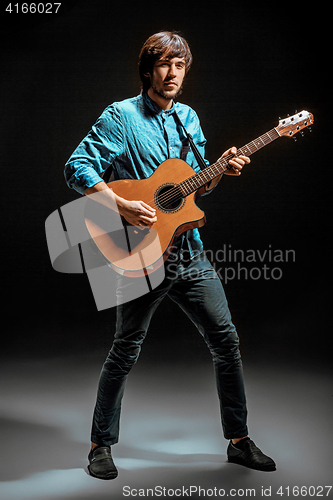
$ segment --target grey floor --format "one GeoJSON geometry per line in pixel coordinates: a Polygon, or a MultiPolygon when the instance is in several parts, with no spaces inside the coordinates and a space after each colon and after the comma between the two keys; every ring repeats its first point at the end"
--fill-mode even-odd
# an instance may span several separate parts
{"type": "MultiPolygon", "coordinates": [[[[251,436],[260,448],[275,459],[278,469],[271,473],[258,472],[228,463],[226,459],[227,441],[222,438],[213,374],[210,365],[188,367],[138,364],[134,368],[128,381],[123,407],[120,443],[113,448],[114,459],[119,469],[119,477],[113,481],[101,481],[90,477],[86,470],[90,424],[101,360],[97,359],[62,357],[48,360],[3,361],[1,365],[1,441],[0,500],[43,499],[107,500],[138,497],[169,498],[220,498],[224,495],[239,498],[252,496],[278,498],[310,498],[327,497],[328,487],[333,484],[333,458],[330,432],[333,402],[332,377],[319,370],[245,366],[245,375],[251,436]],[[302,494],[297,495],[297,487],[303,487],[302,494]]],[[[333,498],[333,487],[328,496],[333,498]]]]}

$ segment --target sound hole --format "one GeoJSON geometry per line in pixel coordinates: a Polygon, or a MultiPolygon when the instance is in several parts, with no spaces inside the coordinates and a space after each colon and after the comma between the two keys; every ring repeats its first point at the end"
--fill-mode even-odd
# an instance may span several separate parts
{"type": "Polygon", "coordinates": [[[183,197],[179,186],[175,184],[164,184],[157,190],[154,197],[155,199],[155,203],[162,211],[167,212],[173,212],[177,211],[181,208],[185,201],[183,197]]]}

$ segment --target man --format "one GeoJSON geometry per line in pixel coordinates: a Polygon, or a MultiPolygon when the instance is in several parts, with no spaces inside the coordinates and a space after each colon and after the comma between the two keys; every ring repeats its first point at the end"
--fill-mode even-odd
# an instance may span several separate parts
{"type": "MultiPolygon", "coordinates": [[[[102,369],[93,419],[88,469],[92,476],[102,479],[114,479],[118,474],[111,455],[111,445],[118,442],[121,403],[127,376],[132,366],[136,362],[152,316],[157,307],[166,295],[179,304],[197,327],[211,351],[215,368],[217,388],[220,402],[222,425],[225,438],[230,440],[227,452],[229,461],[259,470],[272,471],[276,468],[273,460],[262,453],[248,436],[247,413],[238,336],[232,321],[222,285],[210,263],[205,257],[199,231],[195,229],[186,231],[174,243],[172,262],[174,267],[171,274],[168,259],[165,266],[165,278],[159,286],[148,293],[131,301],[122,301],[117,307],[117,322],[113,345],[102,369]]],[[[139,61],[139,71],[142,82],[142,93],[137,97],[113,104],[106,109],[85,139],[80,144],[66,164],[65,175],[68,185],[84,195],[99,193],[102,203],[113,209],[115,202],[119,212],[130,224],[140,227],[153,227],[158,215],[155,209],[143,201],[123,198],[116,195],[101,178],[107,168],[111,168],[115,179],[141,179],[149,177],[163,161],[169,158],[182,158],[196,171],[200,170],[179,120],[192,137],[198,150],[204,155],[205,139],[196,113],[189,107],[174,101],[181,92],[184,79],[192,64],[192,57],[188,44],[179,34],[171,32],[160,32],[150,37],[145,43],[141,51],[139,61]]],[[[229,175],[240,175],[242,167],[251,160],[244,156],[233,157],[230,161],[229,175]]],[[[119,297],[124,296],[129,285],[128,278],[123,277],[117,292],[119,297]]],[[[211,191],[219,181],[220,177],[205,185],[206,192],[211,191]]],[[[236,147],[227,150],[222,156],[236,154],[236,147]]]]}

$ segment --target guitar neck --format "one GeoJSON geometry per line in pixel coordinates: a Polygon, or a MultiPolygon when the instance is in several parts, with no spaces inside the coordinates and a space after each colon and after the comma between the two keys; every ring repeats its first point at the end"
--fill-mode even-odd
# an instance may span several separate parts
{"type": "MultiPolygon", "coordinates": [[[[215,163],[207,167],[179,184],[183,196],[187,196],[196,191],[205,184],[230,169],[231,167],[228,162],[235,156],[231,154],[220,159],[215,163]]],[[[244,146],[238,149],[236,155],[240,155],[249,156],[256,152],[260,149],[274,141],[276,139],[280,137],[280,135],[275,128],[272,129],[244,146]]]]}

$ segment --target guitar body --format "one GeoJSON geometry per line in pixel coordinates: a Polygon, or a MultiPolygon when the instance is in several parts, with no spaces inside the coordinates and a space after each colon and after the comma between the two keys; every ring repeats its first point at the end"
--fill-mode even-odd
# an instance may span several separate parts
{"type": "Polygon", "coordinates": [[[195,174],[192,168],[185,162],[179,159],[169,159],[162,163],[150,178],[139,180],[120,180],[111,182],[107,185],[119,196],[129,200],[141,200],[156,209],[157,220],[151,228],[139,228],[129,225],[115,212],[94,201],[88,202],[85,218],[87,228],[96,245],[107,260],[118,273],[133,277],[151,273],[161,266],[171,252],[170,247],[176,236],[189,229],[201,227],[205,224],[205,216],[203,211],[199,209],[195,202],[196,192],[184,197],[180,195],[177,199],[172,199],[171,194],[178,190],[178,184],[195,174]]]}

